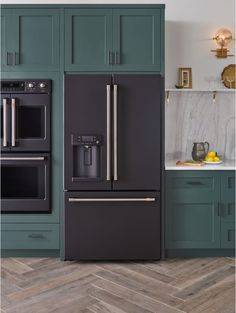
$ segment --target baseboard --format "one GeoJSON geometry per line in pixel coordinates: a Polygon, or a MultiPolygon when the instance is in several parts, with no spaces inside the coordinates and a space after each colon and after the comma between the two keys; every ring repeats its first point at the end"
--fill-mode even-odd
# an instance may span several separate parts
{"type": "Polygon", "coordinates": [[[3,249],[5,250],[1,250],[1,257],[40,257],[59,257],[60,255],[60,251],[58,250],[19,250],[11,250],[3,249]]]}
{"type": "Polygon", "coordinates": [[[234,257],[235,255],[235,250],[233,249],[168,249],[166,250],[165,251],[165,256],[166,258],[177,257],[234,257]]]}

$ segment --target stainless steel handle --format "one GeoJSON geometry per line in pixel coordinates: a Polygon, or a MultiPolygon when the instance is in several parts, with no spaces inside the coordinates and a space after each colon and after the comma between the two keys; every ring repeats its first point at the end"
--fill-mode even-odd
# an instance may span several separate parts
{"type": "Polygon", "coordinates": [[[107,175],[106,180],[109,181],[110,181],[111,177],[110,171],[111,157],[111,149],[110,145],[111,137],[111,120],[110,116],[111,106],[111,86],[109,85],[107,85],[107,167],[106,172],[107,170],[107,175]]]}
{"type": "Polygon", "coordinates": [[[220,202],[218,202],[217,205],[217,215],[220,216],[221,216],[221,209],[220,202]]]}
{"type": "Polygon", "coordinates": [[[43,234],[29,234],[28,237],[30,238],[37,239],[41,239],[45,238],[43,234]]]}
{"type": "Polygon", "coordinates": [[[3,161],[41,161],[45,160],[45,157],[0,157],[0,160],[3,161]]]}
{"type": "Polygon", "coordinates": [[[113,54],[111,51],[108,51],[108,64],[111,65],[112,65],[113,61],[113,56],[112,58],[113,54]]]}
{"type": "Polygon", "coordinates": [[[10,62],[10,56],[12,56],[12,53],[7,52],[7,57],[6,64],[7,66],[12,65],[12,62],[10,62]]]}
{"type": "Polygon", "coordinates": [[[152,202],[156,201],[156,198],[152,198],[146,197],[148,198],[68,198],[69,202],[152,202]]]}
{"type": "Polygon", "coordinates": [[[114,181],[117,181],[118,179],[118,171],[117,156],[118,152],[117,135],[117,94],[118,86],[116,85],[114,85],[114,100],[113,98],[114,106],[114,116],[113,127],[114,125],[113,134],[114,138],[113,139],[113,146],[114,160],[114,181]]]}
{"type": "Polygon", "coordinates": [[[3,147],[6,147],[7,145],[7,99],[5,98],[1,101],[3,101],[3,147]]]}
{"type": "Polygon", "coordinates": [[[16,142],[16,99],[14,98],[12,98],[11,103],[11,143],[12,147],[14,147],[16,143],[15,140],[16,142]]]}
{"type": "Polygon", "coordinates": [[[19,63],[19,53],[15,52],[14,55],[14,65],[19,65],[20,61],[19,63]]]}
{"type": "Polygon", "coordinates": [[[115,63],[116,65],[121,63],[120,62],[119,52],[116,51],[115,54],[115,63]]]}

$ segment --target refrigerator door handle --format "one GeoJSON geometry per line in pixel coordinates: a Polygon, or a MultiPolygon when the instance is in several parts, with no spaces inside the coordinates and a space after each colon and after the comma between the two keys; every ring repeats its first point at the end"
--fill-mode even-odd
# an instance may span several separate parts
{"type": "Polygon", "coordinates": [[[6,147],[7,145],[7,135],[8,137],[7,130],[7,100],[5,97],[3,100],[2,98],[3,108],[3,147],[6,147]]]}
{"type": "Polygon", "coordinates": [[[111,166],[110,167],[111,161],[111,149],[110,145],[111,139],[111,86],[109,85],[107,85],[107,139],[107,170],[106,168],[107,173],[106,180],[109,181],[111,180],[111,176],[110,172],[111,166]]]}
{"type": "Polygon", "coordinates": [[[113,124],[114,122],[113,134],[114,137],[113,140],[114,147],[113,145],[114,153],[114,161],[113,159],[114,165],[114,181],[117,181],[118,179],[118,170],[117,157],[118,153],[117,136],[117,103],[118,91],[118,87],[115,83],[114,88],[114,97],[113,102],[114,100],[114,119],[113,124]]]}
{"type": "Polygon", "coordinates": [[[144,198],[69,198],[68,201],[71,202],[155,202],[156,200],[156,198],[153,198],[148,197],[144,198]]]}
{"type": "Polygon", "coordinates": [[[14,98],[12,98],[11,103],[11,128],[12,126],[11,133],[11,143],[12,147],[15,147],[16,143],[16,99],[14,98]]]}

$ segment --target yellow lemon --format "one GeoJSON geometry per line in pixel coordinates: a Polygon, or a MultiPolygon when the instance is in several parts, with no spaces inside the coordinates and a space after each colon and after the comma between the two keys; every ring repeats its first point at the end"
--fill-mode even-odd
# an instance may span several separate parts
{"type": "Polygon", "coordinates": [[[215,161],[214,160],[214,158],[212,157],[207,156],[206,159],[206,161],[211,162],[215,161]]]}
{"type": "Polygon", "coordinates": [[[214,162],[219,162],[220,160],[220,158],[216,156],[214,158],[214,162]]]}
{"type": "Polygon", "coordinates": [[[209,152],[208,152],[207,156],[210,157],[214,158],[214,156],[215,158],[217,154],[215,153],[217,152],[211,151],[209,152]]]}

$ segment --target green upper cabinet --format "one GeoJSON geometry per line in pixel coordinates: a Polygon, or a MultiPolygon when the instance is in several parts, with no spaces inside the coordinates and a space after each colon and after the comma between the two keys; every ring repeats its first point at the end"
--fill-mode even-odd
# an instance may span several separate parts
{"type": "Polygon", "coordinates": [[[167,171],[166,190],[166,248],[169,249],[202,248],[220,248],[220,215],[218,203],[218,197],[220,188],[218,175],[213,171],[167,171]]]}
{"type": "Polygon", "coordinates": [[[59,10],[55,9],[29,9],[3,9],[2,12],[3,17],[2,22],[2,38],[1,42],[2,46],[2,71],[53,71],[59,69],[59,10]]]}
{"type": "Polygon", "coordinates": [[[122,71],[126,72],[143,71],[163,72],[164,58],[164,9],[158,8],[132,8],[84,9],[65,9],[65,71],[113,71],[118,72],[122,71]]]}
{"type": "Polygon", "coordinates": [[[1,70],[3,71],[7,70],[7,65],[13,60],[10,60],[10,51],[12,51],[13,47],[12,47],[14,43],[12,31],[13,29],[11,24],[12,16],[12,10],[8,9],[2,9],[1,12],[1,70]]]}
{"type": "Polygon", "coordinates": [[[224,248],[234,248],[235,244],[235,172],[233,171],[223,171],[221,177],[221,232],[221,247],[224,248]]]}
{"type": "Polygon", "coordinates": [[[164,42],[162,36],[162,22],[163,24],[162,15],[163,13],[161,9],[113,9],[113,46],[114,60],[113,71],[153,71],[160,72],[162,69],[162,50],[164,42]]]}
{"type": "Polygon", "coordinates": [[[80,9],[69,9],[65,10],[65,67],[67,71],[109,71],[111,67],[112,57],[112,9],[80,9]]]}

